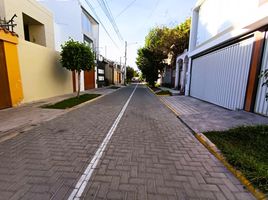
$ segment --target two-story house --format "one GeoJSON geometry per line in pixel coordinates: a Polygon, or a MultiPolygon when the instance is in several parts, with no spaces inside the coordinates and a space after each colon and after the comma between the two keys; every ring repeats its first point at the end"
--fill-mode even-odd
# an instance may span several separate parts
{"type": "MultiPolygon", "coordinates": [[[[37,0],[54,14],[54,18],[55,40],[55,44],[56,50],[61,51],[61,45],[66,41],[71,38],[78,41],[88,43],[88,44],[96,54],[96,60],[98,56],[99,46],[99,24],[92,14],[87,1],[83,0],[66,0],[62,1],[48,0],[37,0]]],[[[73,73],[73,80],[74,92],[77,88],[78,84],[80,84],[81,91],[97,87],[98,75],[96,68],[88,72],[86,71],[81,73],[81,82],[79,83],[76,81],[78,80],[77,75],[73,73]]]]}
{"type": "Polygon", "coordinates": [[[265,100],[265,95],[268,89],[262,86],[263,79],[259,79],[260,71],[268,68],[267,56],[268,54],[268,41],[267,37],[268,21],[268,0],[199,0],[193,10],[189,50],[189,59],[188,77],[186,89],[186,94],[223,107],[233,110],[240,109],[265,115],[268,115],[268,104],[265,100]]]}

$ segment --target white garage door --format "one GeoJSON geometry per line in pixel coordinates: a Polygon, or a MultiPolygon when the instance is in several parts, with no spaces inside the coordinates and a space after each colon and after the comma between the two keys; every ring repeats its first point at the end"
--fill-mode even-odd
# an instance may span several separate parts
{"type": "Polygon", "coordinates": [[[234,110],[239,109],[243,109],[244,107],[245,96],[249,71],[253,44],[253,37],[242,41],[221,49],[197,58],[192,60],[192,65],[191,86],[190,95],[197,98],[222,106],[226,108],[234,110]]]}
{"type": "MultiPolygon", "coordinates": [[[[255,107],[255,112],[260,114],[268,116],[268,103],[265,98],[266,97],[266,93],[268,93],[268,89],[266,85],[262,86],[263,82],[264,82],[264,78],[261,78],[259,81],[258,89],[256,98],[255,107]]],[[[267,70],[268,68],[268,37],[266,32],[266,37],[265,46],[263,54],[263,58],[262,62],[261,71],[267,70]]]]}

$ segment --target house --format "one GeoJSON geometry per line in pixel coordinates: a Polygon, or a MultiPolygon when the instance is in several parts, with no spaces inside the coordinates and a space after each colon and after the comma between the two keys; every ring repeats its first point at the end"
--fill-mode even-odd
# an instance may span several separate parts
{"type": "Polygon", "coordinates": [[[187,85],[188,75],[187,70],[188,72],[188,63],[189,59],[188,56],[188,52],[186,48],[183,53],[181,55],[177,56],[176,61],[175,79],[175,89],[179,90],[181,95],[185,93],[185,86],[187,85]]]}
{"type": "Polygon", "coordinates": [[[99,58],[97,62],[97,84],[98,88],[104,87],[105,85],[105,72],[106,68],[105,67],[108,63],[103,56],[99,55],[99,58]]]}
{"type": "MultiPolygon", "coordinates": [[[[3,52],[1,51],[2,58],[1,73],[1,81],[6,80],[4,84],[6,90],[0,90],[0,96],[9,97],[9,100],[2,104],[1,108],[15,106],[19,104],[65,94],[72,92],[72,73],[60,67],[60,57],[59,53],[55,51],[54,35],[53,16],[47,9],[34,0],[7,0],[9,1],[0,0],[0,17],[1,19],[13,19],[16,25],[13,30],[7,31],[4,25],[3,27],[2,25],[0,43],[5,47],[3,52]]],[[[0,21],[3,25],[5,20],[4,20],[0,21]]]]}
{"type": "Polygon", "coordinates": [[[161,81],[160,81],[162,86],[171,88],[175,88],[175,84],[176,70],[175,66],[173,66],[171,62],[172,62],[172,56],[173,55],[169,54],[167,59],[164,60],[164,62],[168,65],[164,67],[163,71],[160,75],[161,77],[161,81]]]}
{"type": "MultiPolygon", "coordinates": [[[[61,51],[61,45],[66,41],[71,38],[77,41],[86,42],[92,49],[96,55],[96,60],[99,56],[99,24],[93,16],[89,7],[89,3],[84,0],[66,0],[62,1],[48,0],[38,0],[39,2],[53,13],[54,17],[55,39],[55,44],[56,50],[61,51]]],[[[81,72],[81,80],[80,85],[81,91],[98,87],[98,71],[96,66],[94,70],[89,71],[81,72]]],[[[74,91],[76,91],[78,87],[78,79],[77,74],[73,73],[73,83],[74,91]]]]}
{"type": "Polygon", "coordinates": [[[268,40],[267,38],[268,16],[267,12],[268,8],[268,0],[249,0],[245,2],[244,0],[199,0],[193,10],[188,57],[189,55],[188,79],[185,91],[187,95],[233,110],[242,110],[268,115],[268,103],[265,99],[265,95],[267,88],[262,86],[263,79],[258,78],[260,71],[268,68],[267,58],[268,52],[268,40]]]}
{"type": "Polygon", "coordinates": [[[114,73],[113,71],[114,76],[113,80],[114,80],[113,84],[117,85],[122,83],[123,72],[122,71],[123,66],[121,64],[115,63],[114,66],[114,71],[113,69],[114,73]]]}
{"type": "Polygon", "coordinates": [[[106,59],[107,63],[105,66],[105,80],[106,78],[107,85],[112,84],[114,84],[114,62],[107,60],[106,59]]]}

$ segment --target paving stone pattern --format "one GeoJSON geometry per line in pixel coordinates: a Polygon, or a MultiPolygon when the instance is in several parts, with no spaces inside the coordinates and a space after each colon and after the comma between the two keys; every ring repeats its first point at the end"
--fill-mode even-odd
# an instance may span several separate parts
{"type": "Polygon", "coordinates": [[[71,112],[67,113],[56,119],[46,122],[31,130],[21,134],[14,138],[6,141],[0,144],[0,199],[6,200],[25,199],[33,200],[46,199],[66,199],[75,185],[77,180],[87,165],[115,119],[132,91],[129,87],[115,92],[85,106],[71,112]]]}
{"type": "Polygon", "coordinates": [[[217,131],[227,130],[239,126],[248,126],[253,125],[268,124],[268,118],[260,115],[240,110],[241,111],[235,111],[226,109],[213,104],[202,101],[192,97],[186,96],[172,96],[170,97],[160,97],[164,102],[174,109],[179,117],[189,126],[196,132],[217,131]]]}
{"type": "MultiPolygon", "coordinates": [[[[83,194],[83,199],[154,199],[254,199],[252,195],[248,193],[234,176],[192,136],[188,128],[183,125],[170,110],[165,107],[146,87],[139,86],[136,91],[103,156],[83,194]]],[[[133,90],[133,86],[120,90],[51,121],[46,122],[35,128],[4,142],[0,143],[0,199],[6,200],[27,199],[35,200],[44,199],[67,199],[71,193],[80,177],[122,108],[127,99],[133,90]]]]}
{"type": "MultiPolygon", "coordinates": [[[[13,133],[19,131],[24,128],[28,129],[32,126],[36,126],[38,124],[43,121],[48,121],[57,117],[69,111],[68,110],[52,109],[44,109],[40,107],[42,106],[55,103],[63,100],[68,98],[75,97],[76,93],[71,94],[63,95],[41,100],[35,102],[27,103],[17,107],[0,110],[0,138],[7,133],[13,133]]],[[[111,93],[115,91],[115,89],[103,88],[99,88],[95,89],[92,89],[81,92],[81,94],[90,93],[106,95],[111,93]]]]}
{"type": "Polygon", "coordinates": [[[179,121],[173,113],[169,110],[146,88],[139,87],[136,91],[130,103],[128,108],[110,142],[105,153],[83,195],[83,199],[142,199],[140,200],[175,199],[238,199],[245,200],[254,198],[251,194],[247,192],[236,178],[213,156],[194,138],[188,128],[179,121]]]}

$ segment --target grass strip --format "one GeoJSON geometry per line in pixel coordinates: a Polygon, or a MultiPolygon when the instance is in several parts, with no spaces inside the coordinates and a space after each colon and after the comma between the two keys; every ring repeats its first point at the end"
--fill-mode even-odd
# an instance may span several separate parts
{"type": "Polygon", "coordinates": [[[158,95],[171,95],[171,92],[168,90],[162,90],[158,92],[155,93],[158,95]]]}
{"type": "Polygon", "coordinates": [[[64,100],[51,105],[47,105],[41,107],[43,108],[56,109],[64,109],[71,108],[75,106],[90,100],[95,98],[101,96],[100,94],[83,94],[78,97],[74,97],[67,99],[64,100]]]}
{"type": "Polygon", "coordinates": [[[214,131],[202,133],[207,137],[219,148],[226,159],[233,166],[244,174],[244,175],[254,186],[267,195],[268,195],[268,128],[267,124],[262,126],[257,126],[241,127],[235,128],[225,131],[220,131],[218,132],[214,131]]]}
{"type": "Polygon", "coordinates": [[[109,87],[109,89],[119,89],[121,87],[117,86],[113,86],[109,87]]]}

